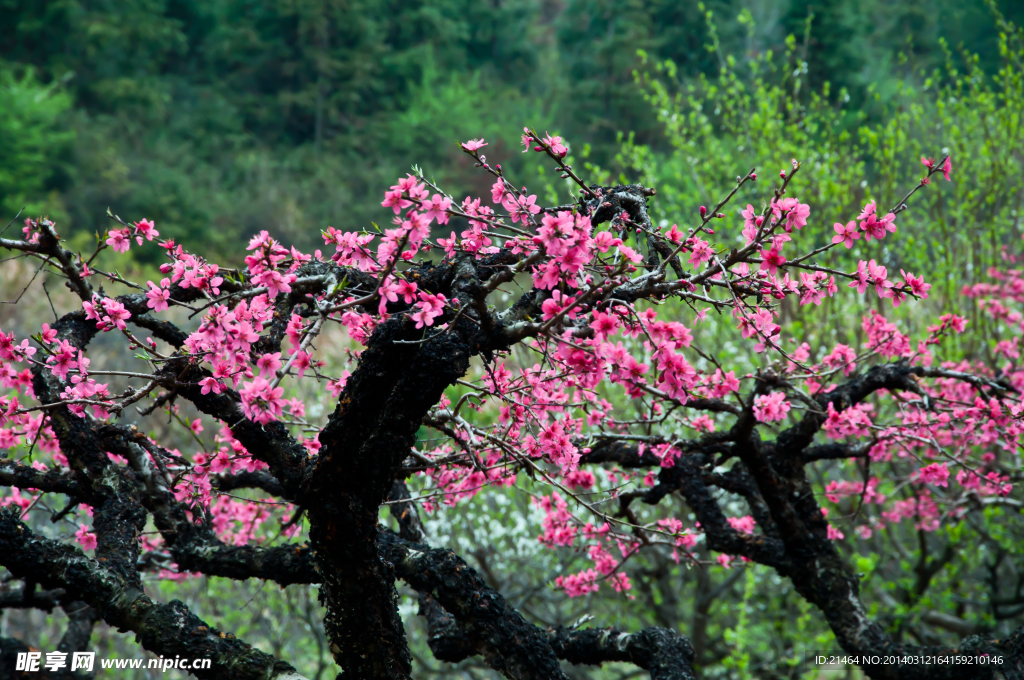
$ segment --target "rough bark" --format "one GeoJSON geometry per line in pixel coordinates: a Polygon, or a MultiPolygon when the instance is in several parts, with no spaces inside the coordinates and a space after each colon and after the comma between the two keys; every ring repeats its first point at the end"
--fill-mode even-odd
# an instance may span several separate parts
{"type": "Polygon", "coordinates": [[[17,508],[0,508],[0,563],[16,577],[33,580],[48,588],[62,588],[72,597],[89,605],[109,624],[135,633],[137,641],[146,649],[166,657],[179,656],[212,660],[211,670],[195,670],[196,677],[241,680],[272,680],[279,677],[295,676],[294,668],[203,622],[178,600],[163,605],[154,601],[137,586],[137,579],[125,579],[116,570],[86,556],[74,547],[35,535],[18,517],[17,508]]]}

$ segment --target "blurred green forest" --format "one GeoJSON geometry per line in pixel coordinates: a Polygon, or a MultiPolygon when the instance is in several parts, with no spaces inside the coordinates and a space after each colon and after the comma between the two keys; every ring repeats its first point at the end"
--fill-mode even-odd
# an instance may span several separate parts
{"type": "MultiPolygon", "coordinates": [[[[632,169],[621,142],[626,139],[654,154],[672,152],[673,139],[634,73],[643,67],[639,49],[654,63],[672,60],[680,84],[715,76],[732,61],[740,67],[771,55],[787,55],[801,78],[802,92],[843,92],[846,112],[835,124],[848,130],[885,119],[906,78],[944,66],[947,46],[977,54],[980,72],[995,75],[1003,62],[993,13],[983,0],[813,0],[709,0],[705,8],[714,13],[714,33],[698,2],[665,0],[0,0],[0,149],[0,206],[4,215],[47,214],[75,232],[88,235],[108,228],[107,208],[125,217],[156,219],[162,233],[187,242],[192,249],[226,255],[240,239],[264,228],[297,245],[315,248],[322,227],[355,229],[385,217],[378,206],[382,189],[416,162],[454,191],[480,190],[481,181],[453,142],[486,135],[492,152],[529,187],[550,180],[518,154],[516,133],[523,124],[563,134],[588,161],[617,174],[632,169]]],[[[998,8],[1010,21],[1024,20],[1024,3],[1000,0],[998,8]]]]}

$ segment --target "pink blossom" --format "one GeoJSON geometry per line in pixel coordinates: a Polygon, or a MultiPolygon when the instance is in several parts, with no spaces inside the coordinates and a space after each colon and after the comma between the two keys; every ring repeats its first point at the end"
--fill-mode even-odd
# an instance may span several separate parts
{"type": "Polygon", "coordinates": [[[773,246],[770,250],[766,249],[761,251],[762,260],[760,268],[763,270],[768,270],[770,274],[774,275],[778,267],[786,262],[786,258],[773,246]]]}
{"type": "MultiPolygon", "coordinates": [[[[748,229],[752,234],[755,234],[757,229],[761,225],[762,221],[754,208],[751,204],[747,204],[746,208],[741,213],[741,215],[744,219],[744,227],[745,233],[748,229]]],[[[748,240],[752,241],[753,237],[748,240]]]]}
{"type": "Polygon", "coordinates": [[[810,210],[808,205],[797,202],[792,207],[787,215],[786,222],[784,226],[785,231],[789,232],[795,229],[799,230],[806,225],[810,210]]]}
{"type": "Polygon", "coordinates": [[[281,352],[274,353],[265,353],[258,358],[256,364],[260,371],[260,375],[273,377],[277,371],[283,366],[280,360],[281,352]]]}
{"type": "Polygon", "coordinates": [[[860,238],[860,234],[857,229],[857,225],[855,221],[850,221],[845,226],[840,223],[835,223],[834,228],[836,235],[832,237],[832,243],[836,244],[840,243],[844,243],[846,248],[849,249],[853,246],[853,241],[860,238]]]}
{"type": "Polygon", "coordinates": [[[491,190],[492,202],[499,205],[503,204],[506,198],[507,190],[504,181],[500,178],[493,183],[491,190]]]}
{"type": "Polygon", "coordinates": [[[167,310],[169,306],[168,302],[170,297],[169,287],[170,283],[169,279],[163,278],[159,287],[151,281],[147,282],[150,288],[146,293],[147,300],[147,307],[157,312],[163,311],[167,310]]]}
{"type": "Polygon", "coordinates": [[[866,220],[872,216],[876,216],[877,208],[875,201],[872,198],[865,206],[862,210],[857,219],[860,220],[866,220]]]}
{"type": "Polygon", "coordinates": [[[887,278],[887,269],[879,265],[873,259],[868,262],[868,279],[876,288],[876,292],[880,298],[892,297],[891,289],[893,285],[887,278]]]}
{"type": "Polygon", "coordinates": [[[218,394],[224,390],[225,388],[219,381],[212,377],[206,377],[199,381],[199,385],[201,386],[201,394],[205,395],[211,393],[218,394]]]}
{"type": "Polygon", "coordinates": [[[891,232],[895,233],[897,229],[894,223],[895,218],[895,214],[890,212],[880,219],[877,219],[876,215],[872,214],[867,215],[866,219],[860,223],[861,230],[865,232],[865,238],[868,242],[873,238],[881,240],[885,236],[886,232],[891,232]]]}
{"type": "Polygon", "coordinates": [[[477,139],[470,140],[461,144],[464,149],[471,152],[479,149],[488,144],[481,138],[477,139]]]}
{"type": "Polygon", "coordinates": [[[580,597],[592,592],[597,592],[599,588],[597,581],[600,575],[595,569],[588,569],[577,574],[572,574],[564,577],[559,575],[555,581],[557,586],[563,589],[568,597],[580,597]]]}
{"type": "Polygon", "coordinates": [[[126,329],[126,321],[131,318],[131,314],[126,309],[123,304],[112,298],[102,298],[101,304],[106,314],[96,326],[102,330],[109,330],[112,326],[122,330],[126,329]]]}
{"type": "Polygon", "coordinates": [[[42,323],[41,339],[44,345],[54,342],[57,336],[57,330],[52,328],[48,323],[42,323]]]}
{"type": "Polygon", "coordinates": [[[68,372],[76,368],[78,364],[77,360],[78,350],[66,340],[61,340],[57,350],[46,360],[53,374],[59,378],[66,379],[68,372]]]}
{"type": "Polygon", "coordinates": [[[404,279],[398,281],[397,293],[402,296],[403,300],[406,304],[411,304],[416,299],[418,284],[414,282],[410,282],[404,279]]]}
{"type": "Polygon", "coordinates": [[[904,272],[901,268],[901,274],[914,295],[923,299],[928,297],[928,292],[932,286],[931,284],[925,283],[923,276],[918,278],[911,273],[904,272]]]}
{"type": "Polygon", "coordinates": [[[155,223],[150,220],[144,219],[134,223],[137,236],[138,234],[137,241],[141,246],[141,237],[144,237],[148,241],[152,241],[154,238],[159,236],[159,232],[155,228],[155,223]]]}
{"type": "MultiPolygon", "coordinates": [[[[575,302],[575,298],[563,296],[559,290],[554,290],[551,297],[544,301],[542,305],[543,319],[546,321],[551,319],[558,315],[562,310],[570,306],[575,302]]],[[[575,314],[570,311],[569,318],[574,318],[575,314]]]]}
{"type": "Polygon", "coordinates": [[[313,364],[308,354],[304,350],[299,350],[293,355],[292,362],[292,367],[296,370],[299,378],[305,377],[304,376],[305,371],[310,369],[313,364]]]}
{"type": "Polygon", "coordinates": [[[602,341],[609,336],[614,334],[618,331],[620,324],[615,316],[598,311],[594,313],[594,317],[590,324],[591,328],[593,328],[595,333],[595,337],[598,341],[602,341]]]}
{"type": "Polygon", "coordinates": [[[97,546],[97,538],[95,534],[90,532],[88,526],[80,524],[78,530],[75,534],[76,541],[81,545],[83,550],[95,550],[97,546]]]}
{"type": "Polygon", "coordinates": [[[525,147],[522,153],[526,153],[530,150],[533,140],[533,136],[529,129],[524,127],[523,135],[522,133],[521,138],[521,142],[525,147]]]}
{"type": "Polygon", "coordinates": [[[943,487],[948,486],[948,480],[950,473],[945,463],[933,463],[919,469],[919,481],[926,484],[932,484],[943,487]]]}
{"type": "Polygon", "coordinates": [[[284,404],[282,387],[272,388],[270,383],[262,377],[255,377],[252,382],[245,383],[244,387],[239,392],[242,402],[243,413],[250,419],[260,423],[265,424],[281,417],[284,404]]]}
{"type": "Polygon", "coordinates": [[[636,263],[642,262],[643,258],[641,254],[629,247],[624,245],[619,245],[618,250],[625,258],[631,262],[636,263]]]}
{"type": "Polygon", "coordinates": [[[451,232],[450,238],[437,238],[438,244],[444,248],[446,255],[450,258],[454,258],[456,248],[458,245],[458,241],[455,232],[451,232]]]}
{"type": "Polygon", "coordinates": [[[714,251],[706,241],[698,238],[694,242],[691,255],[688,262],[695,268],[699,268],[704,263],[710,260],[714,256],[714,251]]]}
{"type": "MultiPolygon", "coordinates": [[[[253,276],[251,280],[254,285],[267,287],[270,297],[276,297],[282,293],[287,293],[291,292],[291,288],[290,284],[295,281],[297,277],[293,274],[289,274],[270,269],[266,269],[253,276]]],[[[202,286],[194,286],[198,288],[202,288],[202,286]]]]}
{"type": "Polygon", "coordinates": [[[753,412],[757,421],[765,423],[784,420],[791,407],[783,392],[774,392],[768,395],[759,395],[755,398],[754,403],[753,412]]]}
{"type": "Polygon", "coordinates": [[[753,517],[748,515],[740,518],[730,517],[726,518],[730,526],[734,529],[742,533],[749,534],[753,534],[756,525],[753,517]]]}
{"type": "Polygon", "coordinates": [[[856,367],[856,353],[851,347],[841,344],[836,344],[832,351],[822,359],[822,364],[831,369],[842,367],[845,375],[850,375],[856,367]]]}
{"type": "Polygon", "coordinates": [[[850,287],[856,288],[858,293],[864,293],[865,290],[869,282],[869,278],[867,266],[868,262],[862,260],[858,262],[858,267],[855,274],[856,280],[847,285],[850,287]]]}
{"type": "Polygon", "coordinates": [[[110,230],[108,237],[105,242],[114,249],[115,252],[124,253],[128,251],[130,246],[129,229],[126,228],[118,230],[110,230]]]}
{"type": "Polygon", "coordinates": [[[527,224],[530,216],[541,212],[541,207],[536,204],[537,195],[529,195],[524,198],[514,199],[514,204],[510,209],[510,218],[513,223],[520,221],[524,224],[527,224]]]}
{"type": "Polygon", "coordinates": [[[416,328],[419,329],[425,326],[429,327],[433,325],[434,319],[442,315],[447,301],[446,297],[442,294],[432,294],[421,291],[419,294],[419,301],[416,305],[417,311],[410,316],[416,323],[416,328]]]}
{"type": "Polygon", "coordinates": [[[593,246],[603,253],[608,251],[612,247],[622,246],[622,240],[613,236],[614,235],[607,231],[601,231],[593,237],[593,246]]]}
{"type": "Polygon", "coordinates": [[[552,136],[548,135],[542,140],[545,145],[547,145],[552,153],[560,158],[565,156],[568,152],[568,148],[563,144],[562,137],[558,136],[552,136]]]}
{"type": "Polygon", "coordinates": [[[452,202],[450,198],[444,197],[439,194],[434,194],[430,201],[423,204],[424,214],[428,220],[432,219],[437,221],[438,224],[447,224],[449,219],[448,211],[452,202]]]}
{"type": "Polygon", "coordinates": [[[677,244],[681,243],[684,238],[684,234],[678,230],[677,224],[673,224],[670,230],[665,233],[665,237],[669,239],[672,243],[677,244]]]}
{"type": "Polygon", "coordinates": [[[565,476],[566,483],[570,488],[579,489],[589,489],[593,487],[596,482],[596,478],[594,474],[587,470],[582,470],[576,469],[565,476]]]}
{"type": "Polygon", "coordinates": [[[705,431],[708,432],[715,432],[716,428],[714,420],[708,414],[703,414],[691,420],[690,425],[699,432],[705,431]]]}
{"type": "Polygon", "coordinates": [[[208,466],[210,473],[219,474],[230,470],[232,466],[230,451],[226,448],[222,448],[210,461],[208,466]]]}
{"type": "Polygon", "coordinates": [[[403,198],[403,190],[393,188],[385,193],[385,200],[381,203],[382,207],[391,207],[396,215],[400,214],[401,210],[414,204],[410,200],[403,198]]]}
{"type": "Polygon", "coordinates": [[[944,162],[942,169],[943,175],[946,180],[950,182],[951,162],[951,157],[947,156],[944,162]]]}

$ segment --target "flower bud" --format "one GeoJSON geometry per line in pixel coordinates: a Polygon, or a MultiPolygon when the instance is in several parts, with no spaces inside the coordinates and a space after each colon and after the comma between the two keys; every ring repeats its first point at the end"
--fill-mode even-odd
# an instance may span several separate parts
{"type": "Polygon", "coordinates": [[[783,171],[780,171],[780,178],[784,179],[786,178],[786,174],[785,170],[781,170],[783,171]]]}
{"type": "Polygon", "coordinates": [[[707,208],[706,207],[702,205],[699,209],[699,213],[702,218],[706,216],[707,212],[707,208]]]}

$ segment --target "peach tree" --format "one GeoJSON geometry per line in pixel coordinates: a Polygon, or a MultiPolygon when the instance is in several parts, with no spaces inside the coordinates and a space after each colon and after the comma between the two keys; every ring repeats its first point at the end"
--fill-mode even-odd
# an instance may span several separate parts
{"type": "Polygon", "coordinates": [[[0,246],[62,278],[79,302],[27,338],[0,331],[0,505],[0,563],[22,588],[4,590],[4,606],[78,605],[89,613],[65,639],[69,649],[85,649],[95,620],[129,631],[154,654],[212,658],[211,678],[297,678],[295,668],[204,621],[179,601],[161,602],[145,587],[143,573],[176,580],[190,574],[318,585],[329,649],[345,678],[410,678],[412,658],[397,604],[396,578],[418,592],[436,658],[449,662],[477,655],[506,678],[565,678],[560,663],[629,662],[662,680],[694,678],[693,649],[684,629],[538,626],[530,622],[458,555],[425,534],[420,513],[441,513],[480,493],[509,494],[528,488],[543,519],[535,529],[543,545],[587,555],[589,567],[552,579],[560,598],[574,598],[605,589],[630,597],[637,587],[629,561],[659,550],[681,564],[721,570],[763,564],[796,588],[871,678],[1024,678],[1023,629],[1002,637],[974,635],[950,647],[916,646],[894,639],[862,599],[858,575],[838,546],[904,525],[924,535],[983,507],[1022,507],[1014,497],[1024,373],[1018,366],[1024,276],[1009,263],[992,281],[965,288],[962,303],[981,306],[998,332],[985,361],[941,359],[942,344],[969,331],[965,316],[947,312],[918,334],[887,318],[884,309],[921,303],[931,288],[923,272],[895,271],[856,253],[865,243],[899,239],[899,217],[936,178],[950,179],[951,159],[923,159],[923,178],[890,206],[870,202],[819,242],[807,235],[814,208],[786,192],[800,162],[767,179],[747,171],[715,206],[676,216],[670,228],[650,216],[655,189],[637,184],[588,185],[568,162],[565,141],[524,128],[524,151],[540,154],[573,189],[566,204],[545,205],[486,158],[483,139],[460,144],[492,187],[489,195],[456,199],[417,168],[384,193],[385,228],[323,231],[324,249],[305,254],[262,232],[248,241],[241,268],[223,267],[160,235],[153,221],[117,222],[90,256],[71,251],[48,218],[25,219],[21,238],[0,237],[0,246]],[[863,298],[877,302],[860,320],[858,344],[783,343],[782,310],[819,305],[832,298],[854,310],[863,298]],[[216,423],[214,449],[183,451],[138,428],[131,415],[167,412],[191,435],[203,425],[180,418],[184,405],[216,423]],[[162,247],[161,277],[137,282],[98,267],[97,255],[162,247]],[[696,340],[695,327],[713,322],[734,332],[744,359],[696,340]],[[64,498],[54,531],[28,523],[44,497],[64,498]],[[101,334],[117,340],[115,361],[91,368],[90,345],[101,334]],[[760,205],[729,205],[739,188],[768,183],[760,205]],[[843,475],[824,484],[814,468],[839,461],[843,475]],[[266,541],[258,527],[276,517],[281,541],[266,541]],[[397,532],[379,522],[385,505],[396,519],[397,532]],[[230,492],[255,488],[262,500],[230,492]],[[333,328],[343,343],[323,341],[333,328]],[[701,561],[698,544],[716,557],[701,561]]]}

